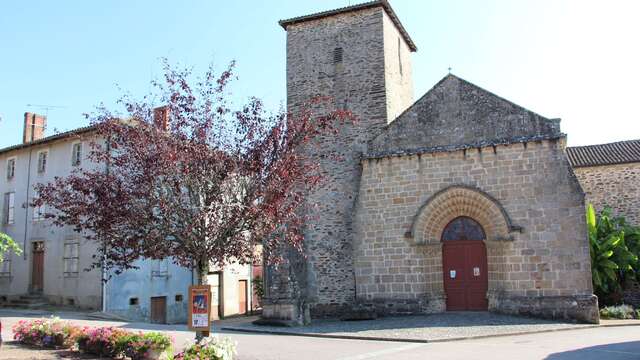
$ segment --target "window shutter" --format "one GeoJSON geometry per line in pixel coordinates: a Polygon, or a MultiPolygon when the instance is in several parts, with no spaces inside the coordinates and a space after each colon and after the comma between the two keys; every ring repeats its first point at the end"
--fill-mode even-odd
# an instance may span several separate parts
{"type": "Polygon", "coordinates": [[[81,143],[77,143],[73,145],[72,152],[72,165],[76,166],[81,164],[82,152],[82,145],[81,143]]]}
{"type": "Polygon", "coordinates": [[[3,224],[8,224],[9,222],[9,199],[10,193],[5,193],[4,196],[3,206],[2,213],[2,220],[3,224]]]}
{"type": "Polygon", "coordinates": [[[7,178],[10,179],[14,177],[15,171],[15,159],[11,159],[7,161],[7,178]]]}

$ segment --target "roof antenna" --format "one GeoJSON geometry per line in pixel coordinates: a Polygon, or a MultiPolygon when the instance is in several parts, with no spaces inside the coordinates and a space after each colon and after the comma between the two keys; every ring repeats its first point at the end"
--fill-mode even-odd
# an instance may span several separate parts
{"type": "Polygon", "coordinates": [[[51,105],[31,104],[26,104],[27,107],[31,107],[43,110],[45,111],[45,116],[48,117],[49,110],[64,109],[67,107],[65,106],[51,105]]]}

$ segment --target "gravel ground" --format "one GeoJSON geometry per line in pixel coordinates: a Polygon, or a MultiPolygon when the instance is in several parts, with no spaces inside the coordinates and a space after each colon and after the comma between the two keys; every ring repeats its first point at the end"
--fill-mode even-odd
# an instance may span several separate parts
{"type": "Polygon", "coordinates": [[[461,313],[450,312],[446,313],[420,316],[388,317],[374,320],[358,321],[314,320],[311,326],[297,327],[290,327],[261,326],[250,323],[243,323],[223,326],[224,330],[256,331],[297,334],[306,334],[336,336],[349,336],[386,339],[399,339],[421,341],[432,341],[495,335],[515,334],[557,330],[585,328],[594,326],[587,324],[577,324],[503,315],[484,312],[467,312],[461,313]]]}

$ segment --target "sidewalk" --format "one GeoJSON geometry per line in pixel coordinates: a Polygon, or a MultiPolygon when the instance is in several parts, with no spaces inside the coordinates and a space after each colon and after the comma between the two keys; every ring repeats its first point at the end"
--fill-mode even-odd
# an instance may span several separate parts
{"type": "MultiPolygon", "coordinates": [[[[381,318],[374,320],[359,321],[315,320],[310,326],[292,327],[258,326],[248,321],[234,324],[221,324],[222,330],[283,335],[307,336],[348,339],[413,342],[438,342],[524,334],[592,328],[600,325],[588,324],[579,324],[505,315],[483,312],[451,312],[439,314],[381,318]]],[[[617,326],[622,323],[607,322],[608,326],[617,326]]],[[[640,325],[640,320],[635,323],[628,322],[624,325],[640,325]]]]}

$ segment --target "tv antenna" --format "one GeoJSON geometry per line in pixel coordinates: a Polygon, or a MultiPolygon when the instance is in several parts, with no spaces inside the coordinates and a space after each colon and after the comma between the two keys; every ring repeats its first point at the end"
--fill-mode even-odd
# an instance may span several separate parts
{"type": "Polygon", "coordinates": [[[27,107],[38,108],[36,109],[44,110],[45,112],[45,116],[49,117],[48,116],[49,110],[63,109],[68,108],[65,106],[53,105],[33,104],[26,104],[27,107]]]}

